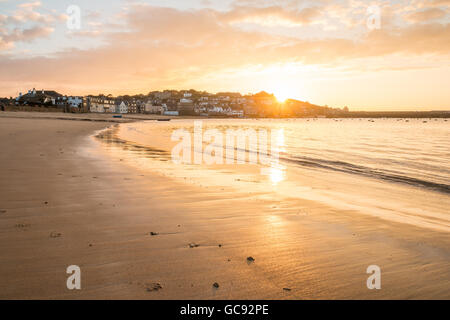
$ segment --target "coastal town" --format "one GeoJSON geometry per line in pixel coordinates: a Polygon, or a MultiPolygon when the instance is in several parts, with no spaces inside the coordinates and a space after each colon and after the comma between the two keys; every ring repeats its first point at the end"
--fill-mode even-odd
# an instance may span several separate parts
{"type": "Polygon", "coordinates": [[[187,90],[174,90],[152,91],[146,94],[114,96],[102,94],[82,96],[63,95],[53,90],[38,90],[34,88],[24,93],[19,93],[16,97],[0,98],[0,111],[52,112],[75,113],[109,114],[113,117],[121,117],[125,115],[159,115],[174,118],[178,116],[184,116],[216,118],[450,118],[450,110],[421,111],[350,111],[348,107],[334,108],[327,106],[321,106],[307,102],[294,99],[288,99],[281,101],[273,94],[264,91],[254,94],[243,94],[236,92],[228,92],[210,93],[205,91],[187,90]]]}
{"type": "Polygon", "coordinates": [[[67,96],[52,90],[38,90],[34,88],[24,93],[14,97],[0,99],[1,111],[45,111],[76,113],[101,113],[122,115],[127,114],[156,114],[170,116],[194,116],[239,118],[272,117],[332,117],[341,116],[348,113],[348,108],[331,108],[327,106],[320,106],[298,100],[290,99],[283,101],[278,101],[275,95],[267,93],[263,91],[256,94],[243,95],[235,92],[210,93],[203,91],[190,90],[180,91],[175,90],[151,91],[147,95],[123,96],[115,96],[102,94],[83,96],[67,96]]]}

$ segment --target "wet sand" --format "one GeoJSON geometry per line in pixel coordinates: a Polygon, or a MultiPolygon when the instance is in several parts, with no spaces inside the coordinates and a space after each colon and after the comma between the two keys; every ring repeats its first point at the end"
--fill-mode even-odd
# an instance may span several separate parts
{"type": "Polygon", "coordinates": [[[217,188],[182,184],[164,176],[130,167],[120,161],[82,153],[80,148],[92,142],[89,137],[94,131],[108,127],[111,123],[49,119],[26,119],[35,115],[6,119],[4,112],[0,117],[0,279],[0,299],[354,299],[450,299],[450,238],[448,233],[395,223],[326,206],[316,202],[291,198],[281,202],[270,200],[253,192],[232,194],[217,188]],[[77,264],[81,268],[82,290],[66,289],[66,267],[77,264]],[[379,265],[382,273],[382,290],[367,290],[368,265],[379,265]],[[256,261],[247,262],[249,255],[256,261]],[[212,287],[216,281],[220,288],[212,287]]]}

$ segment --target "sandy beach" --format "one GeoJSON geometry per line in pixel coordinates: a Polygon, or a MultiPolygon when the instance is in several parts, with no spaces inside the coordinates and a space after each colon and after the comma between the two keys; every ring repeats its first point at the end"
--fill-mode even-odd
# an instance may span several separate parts
{"type": "Polygon", "coordinates": [[[448,233],[384,220],[312,201],[293,198],[279,202],[251,192],[230,195],[218,188],[184,184],[159,174],[131,167],[119,160],[81,152],[84,146],[91,144],[93,133],[116,123],[97,121],[62,120],[60,115],[46,114],[0,113],[0,283],[0,299],[450,299],[450,237],[448,233]],[[82,290],[66,289],[66,267],[77,264],[81,268],[82,290]],[[380,265],[382,272],[382,290],[367,290],[368,265],[380,265]],[[250,255],[255,261],[246,261],[250,255]],[[162,288],[154,290],[158,283],[162,288]],[[219,288],[212,287],[217,281],[219,288]]]}

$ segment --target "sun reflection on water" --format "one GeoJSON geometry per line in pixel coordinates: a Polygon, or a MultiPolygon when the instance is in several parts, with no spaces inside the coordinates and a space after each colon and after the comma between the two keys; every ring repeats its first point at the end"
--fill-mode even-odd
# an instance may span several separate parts
{"type": "Polygon", "coordinates": [[[283,169],[273,167],[271,168],[270,169],[270,179],[273,185],[276,185],[280,182],[284,180],[285,174],[283,169]]]}
{"type": "Polygon", "coordinates": [[[285,176],[286,174],[285,169],[287,169],[283,166],[279,164],[274,163],[269,167],[261,168],[261,174],[267,176],[270,182],[275,186],[279,183],[285,180],[285,176]]]}

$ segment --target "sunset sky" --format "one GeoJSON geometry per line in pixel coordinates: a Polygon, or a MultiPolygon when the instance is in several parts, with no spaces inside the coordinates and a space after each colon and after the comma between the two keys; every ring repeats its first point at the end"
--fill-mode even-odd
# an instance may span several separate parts
{"type": "Polygon", "coordinates": [[[177,0],[134,1],[118,0],[55,0],[27,1],[0,0],[0,96],[15,96],[31,88],[55,90],[64,94],[79,95],[105,93],[112,95],[146,93],[152,90],[171,89],[194,89],[214,92],[223,91],[256,92],[264,90],[283,98],[289,97],[334,107],[348,106],[352,110],[450,110],[450,0],[373,1],[287,0],[177,0]],[[81,11],[81,29],[68,29],[67,22],[69,15],[66,10],[71,5],[78,5],[81,11]],[[380,26],[376,27],[376,8],[380,9],[380,26]]]}

